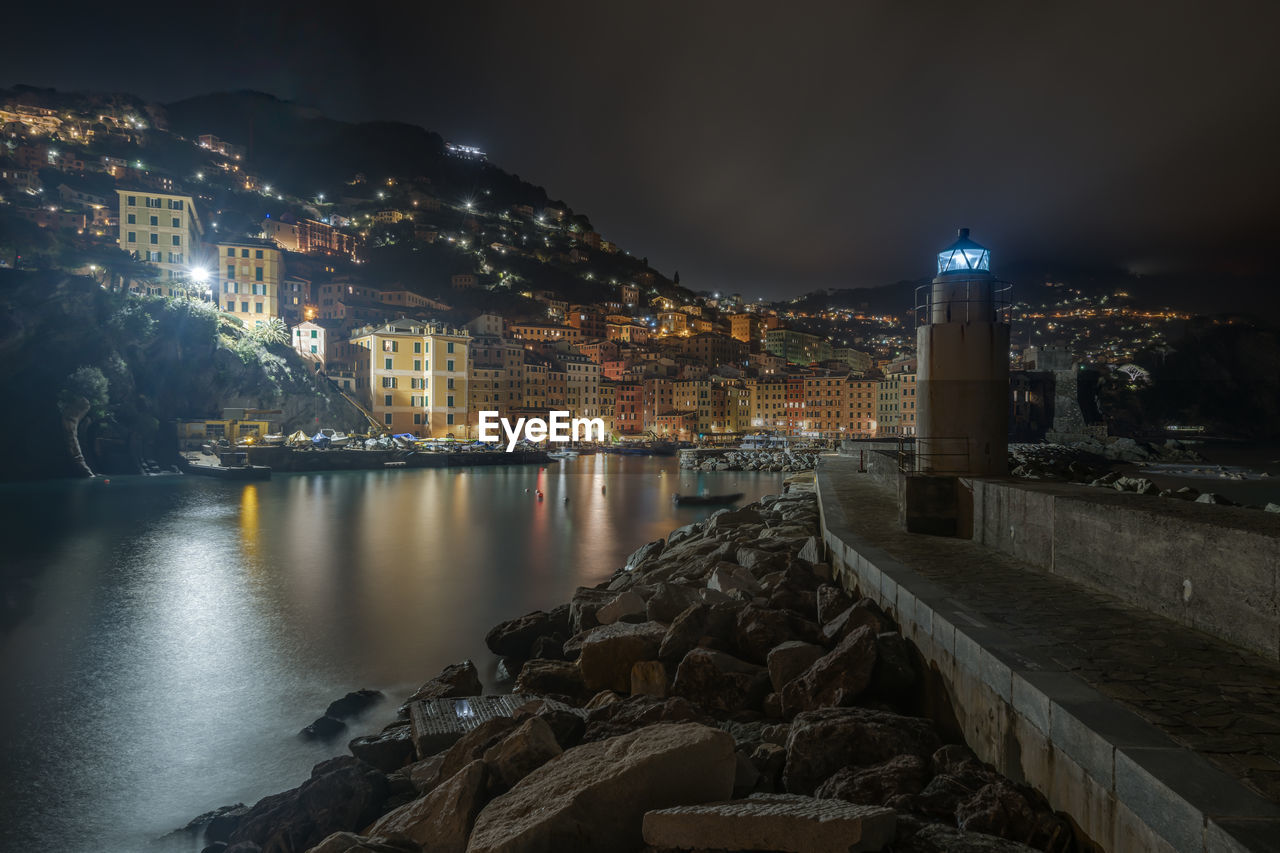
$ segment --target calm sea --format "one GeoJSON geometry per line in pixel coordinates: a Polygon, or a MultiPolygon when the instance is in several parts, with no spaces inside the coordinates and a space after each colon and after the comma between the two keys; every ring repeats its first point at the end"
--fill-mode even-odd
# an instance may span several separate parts
{"type": "Polygon", "coordinates": [[[446,664],[471,656],[492,679],[494,661],[482,644],[485,631],[500,620],[567,601],[575,587],[603,581],[640,545],[712,511],[674,508],[673,493],[742,491],[749,499],[780,490],[782,474],[680,472],[674,459],[597,456],[548,465],[284,475],[260,484],[233,484],[192,477],[126,478],[0,486],[5,555],[0,573],[0,720],[5,744],[0,759],[0,850],[108,851],[194,849],[194,845],[148,844],[202,811],[295,786],[322,759],[345,751],[345,738],[329,746],[301,743],[294,734],[347,691],[370,686],[392,698],[353,727],[352,736],[384,725],[402,698],[446,664]]]}

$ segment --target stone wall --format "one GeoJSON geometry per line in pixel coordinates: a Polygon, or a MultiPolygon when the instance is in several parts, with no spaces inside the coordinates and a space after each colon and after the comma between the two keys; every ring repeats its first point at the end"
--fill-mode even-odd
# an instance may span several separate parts
{"type": "Polygon", "coordinates": [[[1184,502],[1075,486],[972,479],[960,482],[972,497],[972,539],[1010,554],[1028,563],[1115,596],[1127,603],[1209,633],[1275,660],[1280,659],[1280,515],[1241,508],[1184,502]]]}

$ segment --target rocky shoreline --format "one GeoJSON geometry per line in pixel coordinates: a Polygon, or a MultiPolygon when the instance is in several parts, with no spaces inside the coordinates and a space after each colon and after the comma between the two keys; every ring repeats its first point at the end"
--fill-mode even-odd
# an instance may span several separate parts
{"type": "Polygon", "coordinates": [[[247,806],[237,804],[200,817],[185,830],[201,836],[204,853],[496,853],[500,851],[894,851],[898,853],[1017,853],[1090,849],[1036,791],[999,776],[942,727],[921,715],[927,687],[916,654],[877,605],[833,585],[819,535],[817,502],[810,487],[796,484],[791,491],[678,529],[638,549],[611,579],[548,612],[536,611],[494,627],[485,641],[514,679],[509,695],[485,696],[471,661],[451,665],[408,697],[397,720],[380,732],[351,740],[348,754],[319,763],[301,786],[247,806]]]}
{"type": "Polygon", "coordinates": [[[701,472],[724,471],[760,471],[792,473],[814,470],[819,456],[819,451],[759,450],[728,449],[719,453],[700,452],[681,455],[680,468],[701,472]]]}

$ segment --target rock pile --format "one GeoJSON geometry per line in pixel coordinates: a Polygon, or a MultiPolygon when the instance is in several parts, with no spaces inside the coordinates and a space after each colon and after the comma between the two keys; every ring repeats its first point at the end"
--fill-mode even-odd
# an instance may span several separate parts
{"type": "Polygon", "coordinates": [[[985,851],[1074,850],[1070,826],[1034,791],[998,775],[960,744],[948,744],[931,721],[912,714],[920,683],[914,654],[879,607],[834,585],[824,556],[814,495],[797,489],[678,529],[638,550],[607,583],[578,590],[570,603],[510,620],[492,629],[485,640],[514,679],[512,696],[482,697],[470,662],[451,666],[416,692],[401,718],[380,733],[352,741],[352,754],[321,763],[298,789],[211,814],[205,853],[309,850],[313,853],[505,853],[509,851],[769,850],[778,851],[985,851]]]}
{"type": "Polygon", "coordinates": [[[682,468],[703,472],[720,471],[753,471],[798,472],[815,469],[819,456],[818,452],[798,451],[751,450],[728,450],[717,456],[698,455],[692,453],[682,454],[680,463],[682,468]]]}

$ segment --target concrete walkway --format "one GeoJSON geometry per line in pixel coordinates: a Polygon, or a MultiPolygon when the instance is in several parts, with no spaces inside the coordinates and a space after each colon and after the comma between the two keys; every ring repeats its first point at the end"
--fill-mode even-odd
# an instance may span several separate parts
{"type": "MultiPolygon", "coordinates": [[[[1193,751],[1269,803],[1280,803],[1280,665],[1174,622],[1123,604],[1119,600],[1019,562],[1015,558],[968,540],[908,534],[898,526],[896,494],[857,469],[856,459],[825,456],[818,474],[826,527],[843,541],[853,538],[856,551],[880,552],[907,570],[897,583],[905,589],[914,575],[951,616],[958,630],[979,634],[992,629],[992,642],[1031,662],[1029,669],[1071,674],[1104,696],[1124,706],[1172,742],[1193,751]]],[[[1276,822],[1269,819],[1256,826],[1262,846],[1251,844],[1238,849],[1280,849],[1276,822]]]]}

